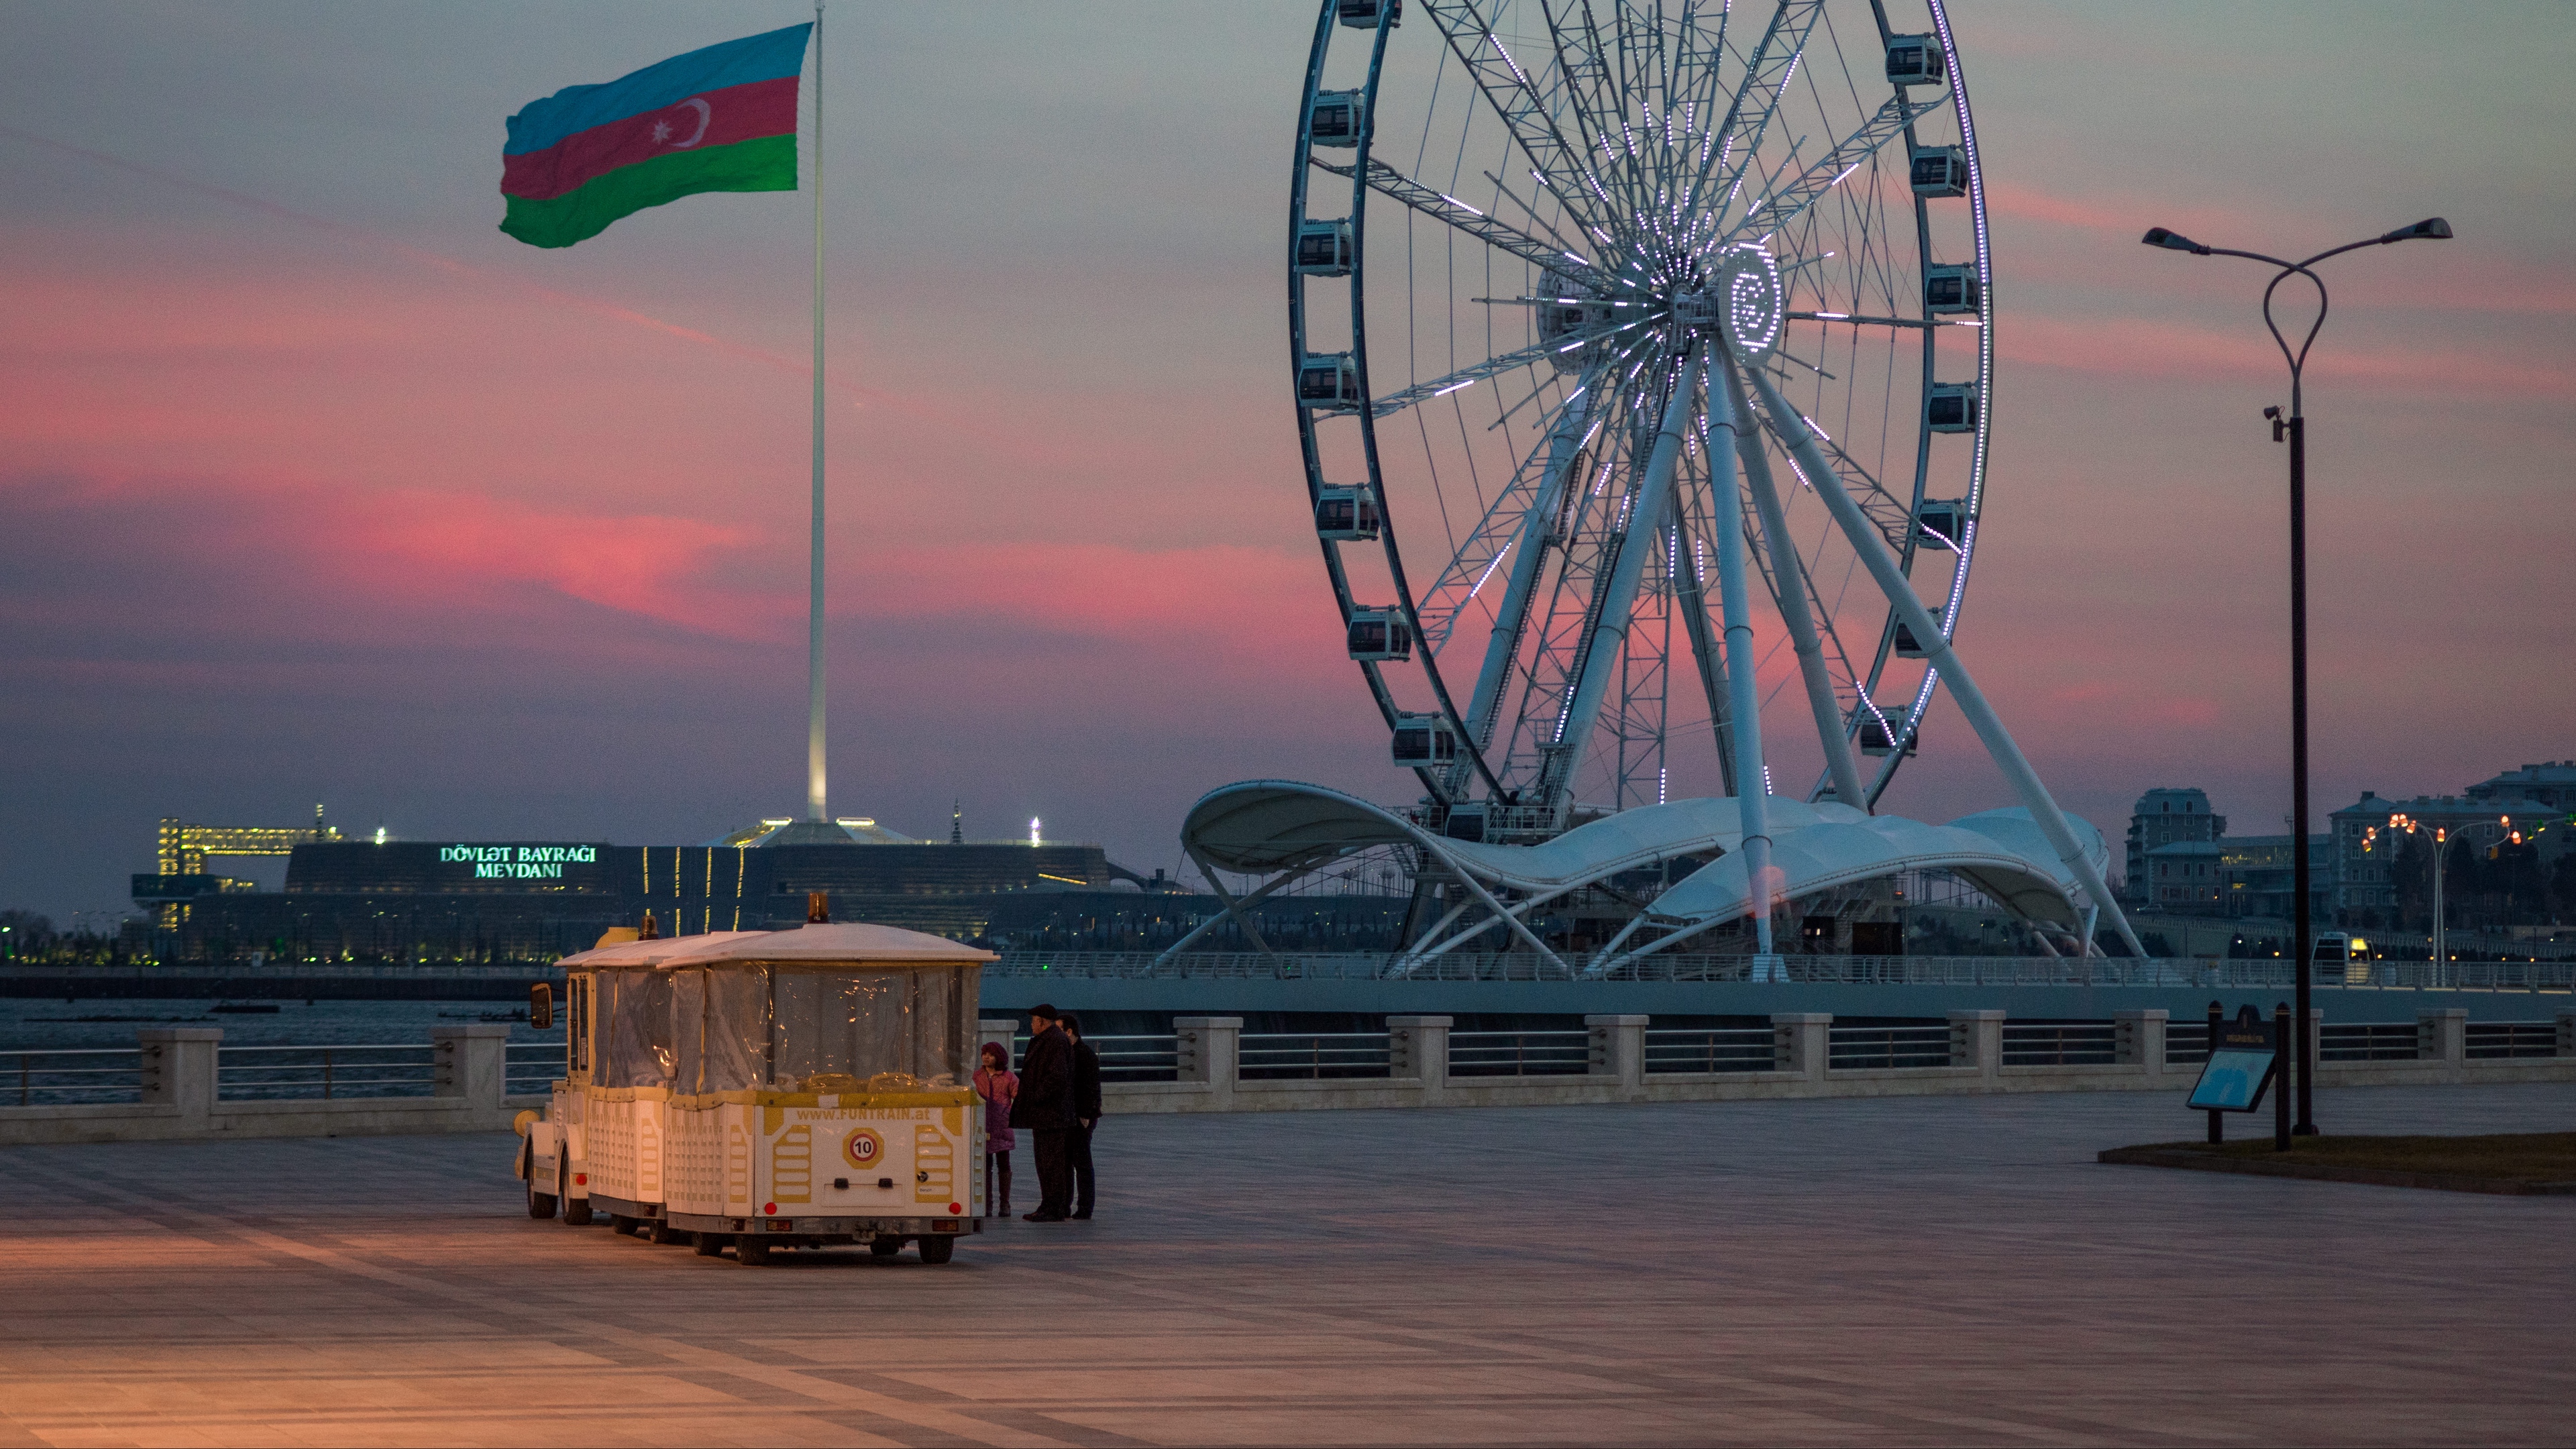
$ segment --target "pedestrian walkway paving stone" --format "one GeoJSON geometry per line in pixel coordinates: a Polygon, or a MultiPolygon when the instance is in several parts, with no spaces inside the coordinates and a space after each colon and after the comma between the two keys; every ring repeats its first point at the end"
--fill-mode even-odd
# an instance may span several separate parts
{"type": "MultiPolygon", "coordinates": [[[[1088,1224],[995,1223],[943,1267],[840,1249],[757,1269],[523,1215],[507,1136],[127,1144],[0,1149],[0,1445],[647,1445],[2568,1443],[2576,1376],[2564,1346],[2576,1304],[2576,1199],[2487,1197],[2097,1165],[2099,1148],[2196,1134],[2175,1093],[1113,1118],[1100,1133],[1103,1216],[1088,1224]]],[[[2576,1085],[2324,1091],[2320,1120],[2348,1132],[2564,1130],[2576,1116],[2576,1085]]]]}

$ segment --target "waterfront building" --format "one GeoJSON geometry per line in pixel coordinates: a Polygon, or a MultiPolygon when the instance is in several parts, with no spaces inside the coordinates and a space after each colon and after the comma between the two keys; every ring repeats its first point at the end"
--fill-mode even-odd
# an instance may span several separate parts
{"type": "MultiPolygon", "coordinates": [[[[1185,890],[1161,870],[1144,875],[1109,860],[1099,845],[1051,840],[967,841],[955,817],[947,842],[919,841],[860,817],[828,822],[769,820],[702,845],[636,846],[594,841],[409,841],[312,838],[292,842],[283,890],[202,889],[203,869],[134,876],[133,899],[146,907],[173,906],[137,949],[166,960],[543,961],[589,947],[608,929],[636,927],[648,909],[665,936],[792,925],[805,920],[809,892],[825,892],[835,919],[870,921],[1013,950],[1157,950],[1224,913],[1218,897],[1185,890]]],[[[1263,939],[1285,951],[1369,951],[1391,945],[1410,898],[1349,889],[1269,899],[1252,911],[1263,939]]],[[[1209,950],[1254,949],[1229,921],[1211,935],[1209,950]]]]}
{"type": "Polygon", "coordinates": [[[2177,840],[2148,849],[2144,855],[2144,891],[2132,889],[2132,901],[2147,909],[2188,913],[2217,913],[2222,896],[2221,872],[2222,846],[2210,840],[2177,840]]]}
{"type": "Polygon", "coordinates": [[[2365,911],[2384,916],[2399,906],[2394,868],[2401,847],[2388,828],[2392,816],[2402,814],[2428,828],[2439,828],[2483,851],[2507,844],[2518,834],[2546,868],[2576,850],[2576,759],[2528,764],[2465,787],[2459,794],[2390,799],[2366,790],[2358,801],[2329,816],[2337,886],[2332,905],[2337,919],[2350,925],[2365,911]]]}
{"type": "MultiPolygon", "coordinates": [[[[2213,813],[2206,793],[2199,788],[2166,788],[2150,789],[2135,804],[2125,842],[2125,895],[2140,905],[2162,906],[2159,881],[2151,877],[2149,855],[2158,848],[2179,842],[2213,842],[2225,833],[2226,818],[2213,813]]],[[[2165,878],[2178,890],[2188,878],[2176,875],[2165,878]]],[[[2168,862],[2178,869],[2181,861],[2168,862]]]]}
{"type": "MultiPolygon", "coordinates": [[[[2290,834],[2228,838],[2219,843],[2218,877],[2219,909],[2224,916],[2292,919],[2295,913],[2295,865],[2290,834]]],[[[2309,836],[2310,902],[2314,921],[2332,921],[2336,893],[2337,868],[2331,832],[2309,836]]]]}

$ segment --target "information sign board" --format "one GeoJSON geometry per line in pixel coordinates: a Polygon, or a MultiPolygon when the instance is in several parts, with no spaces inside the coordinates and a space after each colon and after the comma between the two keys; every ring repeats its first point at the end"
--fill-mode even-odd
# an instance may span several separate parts
{"type": "Polygon", "coordinates": [[[2211,1044],[2207,1060],[2186,1104],[2194,1110],[2249,1112],[2256,1110],[2277,1071],[2278,1055],[2273,1027],[2262,1020],[2256,1008],[2248,1004],[2234,1021],[2224,1023],[2211,1044]]]}

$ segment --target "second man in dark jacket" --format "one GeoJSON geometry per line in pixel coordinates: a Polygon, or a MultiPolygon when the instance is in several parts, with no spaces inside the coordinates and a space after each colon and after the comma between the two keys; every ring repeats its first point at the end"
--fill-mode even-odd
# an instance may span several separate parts
{"type": "Polygon", "coordinates": [[[1070,1168],[1075,1187],[1074,1205],[1070,1217],[1085,1220],[1092,1218],[1095,1199],[1095,1174],[1091,1150],[1093,1133],[1102,1115],[1101,1070],[1099,1054],[1084,1038],[1078,1018],[1068,1015],[1060,1022],[1074,1043],[1073,1090],[1075,1125],[1069,1136],[1070,1168]]]}

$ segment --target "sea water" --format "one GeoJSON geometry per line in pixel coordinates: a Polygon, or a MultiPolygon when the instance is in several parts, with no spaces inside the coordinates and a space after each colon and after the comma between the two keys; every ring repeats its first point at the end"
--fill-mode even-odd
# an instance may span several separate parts
{"type": "Polygon", "coordinates": [[[475,1001],[244,999],[240,1004],[278,1007],[274,1014],[217,1012],[214,1008],[235,1003],[203,999],[63,998],[0,998],[0,1052],[51,1049],[132,1049],[138,1028],[178,1026],[220,1028],[225,1045],[426,1045],[434,1028],[480,1023],[507,1024],[511,1043],[562,1043],[561,1015],[549,1031],[534,1031],[528,1023],[526,1006],[506,1001],[475,1001]]]}

